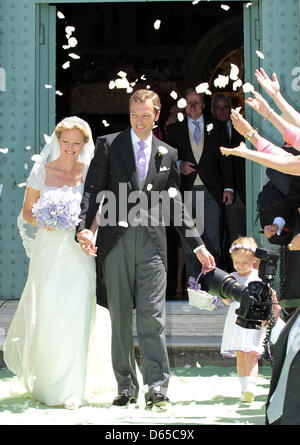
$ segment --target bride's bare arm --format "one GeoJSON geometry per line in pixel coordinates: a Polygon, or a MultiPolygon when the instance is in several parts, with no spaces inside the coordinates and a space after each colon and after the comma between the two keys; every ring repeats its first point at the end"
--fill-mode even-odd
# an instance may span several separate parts
{"type": "Polygon", "coordinates": [[[40,196],[40,191],[35,189],[31,187],[27,187],[26,191],[26,195],[22,210],[23,214],[23,217],[25,221],[34,226],[37,226],[37,223],[32,212],[32,208],[33,206],[38,200],[40,196]]]}

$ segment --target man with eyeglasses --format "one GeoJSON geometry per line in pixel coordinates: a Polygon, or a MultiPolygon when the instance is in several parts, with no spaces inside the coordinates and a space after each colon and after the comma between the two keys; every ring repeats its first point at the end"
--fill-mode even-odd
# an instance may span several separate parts
{"type": "MultiPolygon", "coordinates": [[[[224,162],[230,158],[221,157],[219,147],[227,141],[226,127],[224,123],[204,116],[203,111],[205,107],[204,94],[198,94],[194,89],[190,89],[185,92],[186,106],[186,118],[167,127],[167,142],[178,150],[178,162],[181,173],[181,191],[189,209],[192,208],[194,219],[197,215],[197,202],[203,201],[204,219],[204,228],[202,237],[208,250],[212,253],[219,268],[224,266],[221,244],[223,232],[223,215],[224,205],[228,206],[232,204],[234,193],[234,175],[232,162],[224,162]]],[[[183,241],[186,271],[187,275],[196,277],[199,272],[199,267],[194,260],[192,254],[183,241]]]]}
{"type": "MultiPolygon", "coordinates": [[[[235,187],[234,200],[231,206],[225,206],[225,222],[224,247],[224,251],[227,268],[232,268],[232,263],[230,255],[227,252],[232,242],[240,236],[246,235],[246,205],[245,176],[245,161],[243,158],[233,157],[233,163],[235,182],[235,187]]],[[[244,139],[233,127],[230,117],[232,105],[230,98],[224,94],[216,94],[211,101],[211,113],[213,118],[226,124],[227,136],[228,140],[226,146],[230,148],[237,147],[244,139]]]]}

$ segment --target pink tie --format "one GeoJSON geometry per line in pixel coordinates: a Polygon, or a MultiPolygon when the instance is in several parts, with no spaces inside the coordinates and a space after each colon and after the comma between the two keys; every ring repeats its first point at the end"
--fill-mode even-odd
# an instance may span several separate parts
{"type": "Polygon", "coordinates": [[[142,180],[145,178],[146,174],[146,158],[145,151],[144,151],[146,147],[145,143],[142,141],[138,141],[138,143],[140,147],[137,153],[137,165],[139,173],[140,179],[142,180]]]}

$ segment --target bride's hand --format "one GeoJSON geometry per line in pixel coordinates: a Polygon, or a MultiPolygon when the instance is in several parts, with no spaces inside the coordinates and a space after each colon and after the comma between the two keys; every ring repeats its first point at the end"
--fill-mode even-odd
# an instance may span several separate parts
{"type": "Polygon", "coordinates": [[[272,109],[267,102],[258,92],[254,91],[254,96],[256,97],[250,97],[244,101],[248,104],[248,105],[256,111],[262,116],[267,116],[271,113],[272,109]]]}
{"type": "Polygon", "coordinates": [[[228,156],[232,155],[240,157],[245,157],[249,150],[244,142],[241,142],[239,146],[234,148],[232,148],[220,147],[220,150],[223,156],[228,156]]]}

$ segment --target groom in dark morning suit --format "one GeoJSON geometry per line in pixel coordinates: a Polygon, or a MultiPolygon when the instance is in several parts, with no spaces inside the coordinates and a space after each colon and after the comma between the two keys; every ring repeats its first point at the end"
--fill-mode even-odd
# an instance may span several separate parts
{"type": "MultiPolygon", "coordinates": [[[[96,262],[98,279],[103,276],[112,324],[112,362],[118,385],[118,396],[113,400],[113,405],[122,406],[136,402],[139,388],[136,372],[132,326],[132,307],[136,306],[137,335],[140,348],[143,382],[149,387],[145,397],[147,406],[160,406],[169,402],[166,395],[170,373],[165,335],[166,317],[165,297],[166,285],[167,252],[165,226],[150,219],[152,210],[156,215],[167,212],[173,222],[176,214],[183,223],[177,229],[204,268],[210,268],[215,264],[213,256],[207,251],[191,218],[185,212],[179,191],[180,175],[177,166],[177,150],[153,136],[152,129],[160,114],[160,101],[157,94],[149,90],[138,90],[130,97],[129,106],[131,128],[119,133],[104,136],[97,138],[95,154],[87,174],[81,208],[80,223],[77,229],[77,237],[84,251],[93,256],[97,250],[96,262]],[[94,219],[99,207],[99,193],[105,191],[108,201],[111,194],[116,199],[111,201],[116,213],[115,222],[99,225],[96,246],[93,244],[94,219]],[[164,191],[169,195],[169,209],[162,209],[162,203],[153,203],[151,198],[157,193],[164,191]],[[140,210],[132,217],[136,204],[134,197],[139,194],[147,198],[140,210]],[[123,211],[125,203],[128,207],[125,216],[123,211]],[[143,223],[138,219],[143,215],[143,223]]],[[[99,285],[96,298],[101,299],[99,285]]]]}

